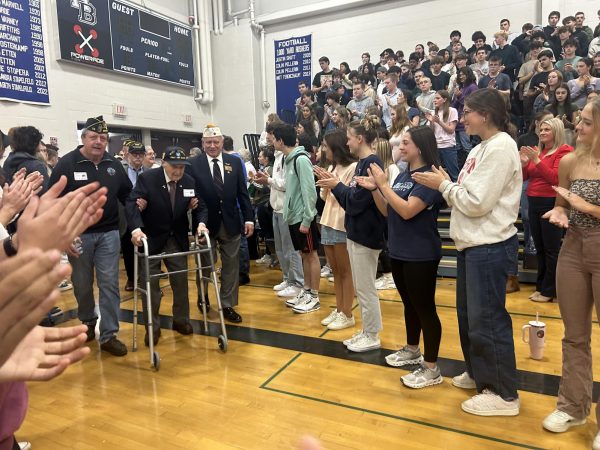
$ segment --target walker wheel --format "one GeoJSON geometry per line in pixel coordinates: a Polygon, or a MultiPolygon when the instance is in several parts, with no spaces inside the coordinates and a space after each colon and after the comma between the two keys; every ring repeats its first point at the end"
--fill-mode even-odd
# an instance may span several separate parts
{"type": "Polygon", "coordinates": [[[153,352],[153,366],[156,371],[159,371],[160,367],[160,357],[157,351],[153,352]]]}
{"type": "Polygon", "coordinates": [[[219,335],[218,337],[218,341],[219,349],[223,352],[227,352],[228,343],[226,338],[223,335],[219,335]]]}

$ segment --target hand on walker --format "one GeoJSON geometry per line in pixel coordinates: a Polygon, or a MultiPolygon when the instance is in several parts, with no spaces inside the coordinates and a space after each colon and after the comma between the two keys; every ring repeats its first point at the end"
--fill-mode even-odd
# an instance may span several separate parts
{"type": "Polygon", "coordinates": [[[147,237],[141,230],[133,233],[132,234],[131,242],[136,246],[141,246],[142,244],[142,239],[148,238],[147,237]]]}
{"type": "Polygon", "coordinates": [[[206,228],[205,224],[201,223],[200,223],[197,228],[197,232],[198,238],[200,242],[204,242],[205,240],[204,233],[209,234],[209,230],[206,228]]]}

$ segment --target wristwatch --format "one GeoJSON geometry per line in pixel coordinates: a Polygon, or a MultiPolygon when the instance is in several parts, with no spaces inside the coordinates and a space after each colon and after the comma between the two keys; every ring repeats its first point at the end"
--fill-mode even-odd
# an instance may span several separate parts
{"type": "Polygon", "coordinates": [[[12,236],[9,236],[4,239],[3,243],[3,247],[5,254],[9,257],[15,256],[17,254],[17,250],[14,245],[12,241],[12,236]]]}

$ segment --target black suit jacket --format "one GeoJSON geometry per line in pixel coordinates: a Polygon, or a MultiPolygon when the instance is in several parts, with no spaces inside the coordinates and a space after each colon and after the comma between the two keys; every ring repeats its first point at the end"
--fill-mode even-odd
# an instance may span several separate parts
{"type": "Polygon", "coordinates": [[[195,183],[192,177],[186,174],[176,183],[175,207],[173,212],[171,205],[167,183],[163,168],[149,169],[139,176],[135,187],[128,198],[126,204],[126,211],[129,230],[141,228],[148,238],[149,254],[156,254],[161,252],[170,236],[174,237],[183,252],[189,250],[188,234],[190,227],[187,211],[190,200],[195,196],[195,183]],[[147,206],[141,213],[136,204],[138,197],[147,200],[147,206]]]}
{"type": "Polygon", "coordinates": [[[247,189],[245,177],[241,159],[235,156],[223,153],[223,175],[224,189],[223,198],[219,198],[214,185],[207,155],[203,154],[189,159],[191,165],[188,169],[195,180],[197,193],[201,199],[199,207],[195,211],[195,221],[204,223],[212,236],[216,236],[222,224],[229,235],[236,236],[241,233],[241,226],[239,213],[240,207],[244,221],[254,222],[254,215],[247,189]]]}

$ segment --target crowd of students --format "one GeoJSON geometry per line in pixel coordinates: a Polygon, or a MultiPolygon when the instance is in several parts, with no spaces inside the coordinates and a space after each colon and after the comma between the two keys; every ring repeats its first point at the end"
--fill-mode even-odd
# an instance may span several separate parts
{"type": "MultiPolygon", "coordinates": [[[[439,209],[451,207],[450,234],[458,249],[456,298],[460,339],[467,370],[451,380],[454,386],[478,391],[461,405],[463,410],[474,415],[517,415],[520,409],[512,321],[505,305],[508,279],[517,275],[518,238],[515,224],[521,209],[526,237],[530,236],[537,250],[538,270],[536,289],[529,299],[539,302],[558,301],[565,326],[563,345],[563,373],[557,409],[542,421],[545,429],[559,433],[584,422],[590,410],[592,385],[590,340],[592,307],[600,302],[597,292],[598,260],[589,249],[600,231],[600,137],[600,102],[595,100],[600,86],[600,54],[596,56],[600,33],[583,26],[583,13],[566,17],[558,28],[559,12],[553,11],[545,28],[524,24],[522,34],[510,33],[510,23],[503,19],[492,48],[481,31],[473,34],[473,46],[466,51],[456,30],[446,51],[429,42],[429,59],[419,45],[404,63],[402,51],[384,50],[375,66],[366,52],[356,72],[344,61],[339,70],[331,69],[329,57],[319,58],[321,69],[310,87],[300,82],[296,129],[273,116],[265,129],[264,146],[273,145],[276,156],[285,160],[282,186],[294,188],[284,196],[283,211],[294,249],[302,256],[304,272],[311,272],[301,288],[298,275],[294,285],[299,292],[285,303],[299,314],[320,310],[315,264],[317,247],[321,243],[333,276],[337,307],[320,322],[333,331],[356,326],[351,307],[354,294],[361,310],[361,329],[343,343],[349,351],[362,352],[380,348],[383,323],[377,293],[376,267],[387,265],[404,305],[407,345],[385,358],[390,366],[416,365],[416,369],[400,378],[405,386],[420,389],[443,382],[437,363],[442,329],[435,305],[435,281],[441,256],[441,241],[436,224],[439,209]],[[418,347],[423,333],[424,353],[418,347]],[[309,162],[312,153],[314,164],[311,173],[309,162]]],[[[274,290],[289,289],[290,273],[283,270],[284,282],[274,290]]],[[[600,449],[600,433],[592,445],[600,449]]],[[[264,177],[264,184],[274,184],[273,178],[264,177]]],[[[279,250],[280,262],[288,257],[279,250]]]]}

